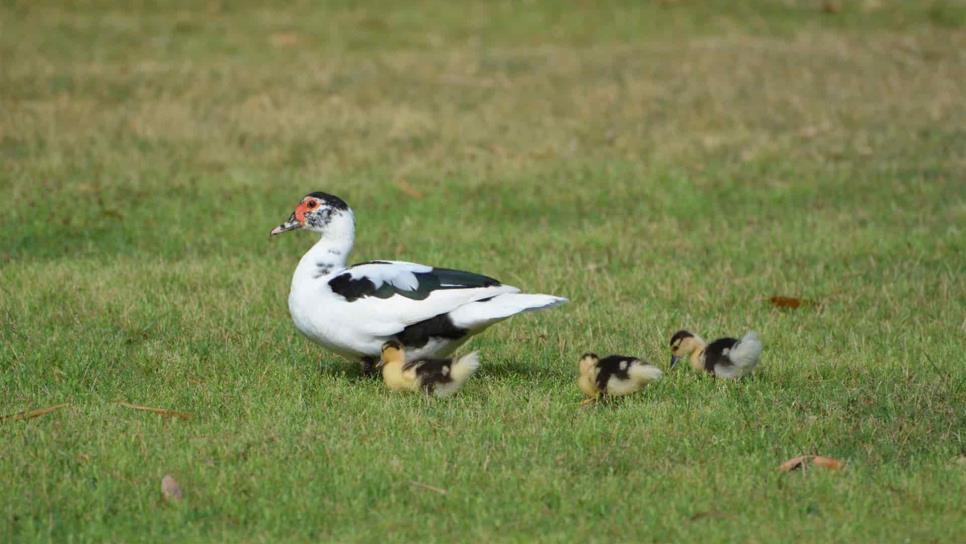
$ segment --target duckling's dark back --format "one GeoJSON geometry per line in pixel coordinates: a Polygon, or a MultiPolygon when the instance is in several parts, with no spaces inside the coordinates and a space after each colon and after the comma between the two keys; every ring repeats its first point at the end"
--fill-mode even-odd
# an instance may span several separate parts
{"type": "Polygon", "coordinates": [[[632,365],[640,361],[638,358],[634,357],[619,355],[612,355],[599,360],[596,366],[598,370],[596,378],[596,386],[601,391],[606,391],[609,380],[613,377],[623,381],[630,379],[629,370],[632,365]]]}
{"type": "Polygon", "coordinates": [[[417,378],[425,391],[431,395],[438,384],[444,384],[452,382],[451,371],[452,359],[444,358],[435,359],[431,358],[427,358],[408,362],[403,366],[404,370],[414,368],[417,378]]]}
{"type": "Polygon", "coordinates": [[[710,373],[714,373],[716,364],[725,367],[735,366],[725,352],[726,350],[730,351],[739,341],[738,339],[729,337],[713,340],[705,349],[704,360],[704,369],[710,373]]]}

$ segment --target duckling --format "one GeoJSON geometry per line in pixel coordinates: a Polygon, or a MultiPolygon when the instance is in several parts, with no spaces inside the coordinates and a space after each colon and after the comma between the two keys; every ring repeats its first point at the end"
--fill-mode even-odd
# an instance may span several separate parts
{"type": "Polygon", "coordinates": [[[600,395],[619,396],[630,394],[638,391],[648,384],[661,379],[663,372],[655,366],[634,357],[618,355],[613,355],[600,359],[595,353],[584,353],[579,362],[579,372],[578,385],[582,392],[590,398],[583,401],[582,406],[595,402],[600,395]]]}
{"type": "Polygon", "coordinates": [[[672,353],[670,367],[672,369],[681,358],[688,357],[691,365],[696,371],[705,371],[717,377],[727,379],[736,379],[751,373],[759,362],[763,347],[756,331],[749,331],[739,340],[735,338],[727,337],[717,339],[708,344],[698,336],[686,330],[680,330],[671,337],[670,346],[672,353]]]}
{"type": "Polygon", "coordinates": [[[383,343],[381,351],[381,363],[383,379],[388,388],[395,391],[421,391],[430,396],[445,397],[456,393],[471,376],[478,370],[480,363],[477,351],[458,358],[424,358],[407,362],[402,344],[394,339],[383,343]]]}

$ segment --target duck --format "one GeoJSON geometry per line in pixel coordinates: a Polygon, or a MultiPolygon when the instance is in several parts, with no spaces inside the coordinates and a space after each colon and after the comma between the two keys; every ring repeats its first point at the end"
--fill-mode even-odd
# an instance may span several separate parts
{"type": "Polygon", "coordinates": [[[567,302],[566,298],[552,295],[523,293],[518,288],[481,274],[402,261],[379,260],[347,265],[355,237],[355,215],[344,199],[324,192],[311,192],[301,199],[287,220],[271,230],[271,236],[298,230],[311,231],[320,238],[302,257],[293,274],[288,299],[288,309],[296,329],[308,338],[331,352],[360,362],[364,374],[373,374],[384,343],[390,340],[399,342],[412,360],[448,356],[471,338],[494,324],[521,313],[550,309],[567,302]]]}
{"type": "Polygon", "coordinates": [[[641,390],[648,384],[660,380],[663,375],[662,371],[656,366],[635,357],[620,355],[611,355],[601,359],[594,353],[584,353],[579,360],[579,370],[578,387],[588,398],[581,403],[587,405],[592,403],[602,396],[621,396],[631,394],[641,390]]]}
{"type": "Polygon", "coordinates": [[[389,389],[395,391],[421,391],[430,396],[445,397],[455,394],[478,369],[480,365],[478,352],[473,352],[455,359],[451,358],[426,358],[407,361],[405,348],[399,341],[391,340],[383,344],[380,364],[384,382],[389,389]]]}
{"type": "Polygon", "coordinates": [[[693,369],[699,372],[706,372],[723,379],[737,379],[752,373],[759,362],[763,346],[756,331],[749,331],[740,339],[729,337],[719,338],[708,344],[701,337],[682,329],[673,334],[670,341],[671,357],[670,368],[674,367],[681,359],[687,357],[693,369]]]}

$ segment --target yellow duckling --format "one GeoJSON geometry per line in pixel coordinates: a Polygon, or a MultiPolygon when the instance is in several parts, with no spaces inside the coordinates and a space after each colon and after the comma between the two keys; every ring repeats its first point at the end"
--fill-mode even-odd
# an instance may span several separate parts
{"type": "Polygon", "coordinates": [[[580,358],[578,385],[582,392],[588,397],[582,404],[587,405],[597,400],[601,395],[610,396],[620,396],[630,394],[643,389],[646,385],[662,378],[663,373],[658,367],[637,358],[619,355],[613,355],[600,359],[595,353],[586,353],[580,358]]]}
{"type": "Polygon", "coordinates": [[[717,339],[708,344],[701,338],[686,330],[680,330],[673,335],[670,342],[670,347],[672,354],[670,366],[672,369],[681,358],[688,357],[693,370],[709,372],[717,377],[727,379],[736,379],[751,373],[757,365],[763,350],[763,346],[756,331],[749,331],[740,339],[728,337],[717,339]]]}
{"type": "Polygon", "coordinates": [[[402,344],[394,340],[383,343],[380,362],[384,382],[388,388],[394,391],[421,391],[431,396],[445,397],[456,393],[471,376],[479,369],[480,361],[476,351],[456,359],[450,358],[431,359],[427,358],[407,362],[402,344]]]}

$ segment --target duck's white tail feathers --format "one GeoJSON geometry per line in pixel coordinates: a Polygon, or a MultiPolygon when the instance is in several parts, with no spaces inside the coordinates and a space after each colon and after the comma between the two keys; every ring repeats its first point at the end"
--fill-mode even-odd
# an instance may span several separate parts
{"type": "Polygon", "coordinates": [[[566,298],[551,295],[537,294],[505,293],[491,298],[466,304],[452,311],[450,316],[455,326],[473,331],[478,331],[504,319],[520,313],[549,309],[567,302],[566,298]]]}
{"type": "Polygon", "coordinates": [[[754,370],[758,363],[763,350],[763,346],[756,331],[748,331],[741,339],[728,353],[728,357],[735,366],[739,375],[745,375],[754,370]]]}
{"type": "Polygon", "coordinates": [[[629,375],[633,377],[637,382],[646,384],[660,380],[663,376],[663,372],[657,367],[648,363],[640,363],[632,366],[628,371],[629,375]]]}
{"type": "Polygon", "coordinates": [[[454,360],[451,366],[450,375],[454,382],[460,386],[468,380],[480,367],[480,361],[478,353],[474,351],[466,355],[460,357],[454,360]]]}

